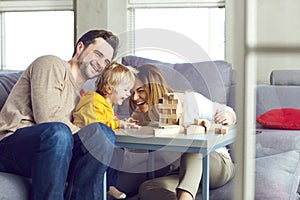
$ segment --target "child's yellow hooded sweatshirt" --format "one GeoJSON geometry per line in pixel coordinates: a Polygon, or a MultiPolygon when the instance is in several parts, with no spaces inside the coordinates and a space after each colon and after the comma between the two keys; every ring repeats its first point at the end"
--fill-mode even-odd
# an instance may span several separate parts
{"type": "Polygon", "coordinates": [[[115,119],[113,105],[112,105],[101,95],[95,92],[91,91],[89,91],[82,96],[79,103],[77,105],[73,114],[74,119],[73,123],[81,128],[86,125],[96,122],[100,122],[107,125],[108,126],[114,130],[115,129],[119,128],[120,124],[120,120],[115,119]]]}

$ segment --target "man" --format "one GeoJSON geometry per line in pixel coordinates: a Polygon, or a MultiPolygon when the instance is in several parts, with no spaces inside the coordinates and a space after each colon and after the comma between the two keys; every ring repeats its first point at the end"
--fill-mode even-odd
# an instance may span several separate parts
{"type": "Polygon", "coordinates": [[[103,30],[91,30],[82,36],[77,43],[71,60],[67,62],[57,57],[48,55],[37,58],[24,72],[10,94],[0,114],[0,171],[18,174],[32,179],[31,200],[55,200],[72,199],[85,200],[102,199],[103,195],[102,187],[103,183],[103,176],[110,161],[115,140],[113,131],[103,124],[95,123],[80,129],[72,123],[72,112],[80,98],[79,89],[87,80],[100,75],[116,55],[119,42],[118,38],[110,32],[103,30]]]}

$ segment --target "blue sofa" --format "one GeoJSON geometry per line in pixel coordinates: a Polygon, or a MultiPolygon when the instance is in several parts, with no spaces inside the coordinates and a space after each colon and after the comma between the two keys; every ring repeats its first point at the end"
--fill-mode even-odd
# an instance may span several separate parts
{"type": "MultiPolygon", "coordinates": [[[[255,183],[255,199],[261,200],[272,199],[297,199],[299,196],[297,192],[299,181],[300,167],[299,165],[300,135],[299,131],[269,129],[259,126],[259,134],[257,134],[257,154],[255,160],[256,164],[255,183]]],[[[123,64],[137,67],[145,63],[151,63],[157,65],[162,71],[172,88],[181,90],[188,89],[196,90],[211,99],[228,105],[235,108],[235,72],[231,65],[225,61],[189,63],[179,63],[175,64],[162,62],[134,56],[127,56],[122,59],[123,64]]],[[[30,179],[12,174],[4,173],[0,172],[0,199],[8,199],[25,200],[29,199],[30,189],[30,179]]],[[[121,172],[118,181],[118,187],[123,190],[128,194],[129,199],[135,199],[140,184],[147,179],[147,174],[143,173],[137,173],[121,172]]],[[[280,86],[274,85],[259,85],[257,88],[257,116],[275,107],[268,106],[273,104],[274,100],[274,96],[267,95],[267,91],[271,92],[280,86]]],[[[11,72],[9,73],[0,73],[0,109],[1,109],[11,89],[18,79],[21,73],[11,72]]],[[[216,189],[210,190],[210,199],[219,199],[233,200],[234,179],[223,186],[216,189]]],[[[280,98],[286,98],[286,106],[293,106],[299,98],[295,96],[300,95],[294,90],[281,95],[280,98]],[[297,99],[287,100],[291,97],[295,97],[297,99]]],[[[127,117],[129,114],[128,106],[125,104],[116,108],[116,112],[122,117],[127,117]]],[[[89,80],[82,88],[88,90],[93,89],[94,85],[94,80],[89,80]]],[[[168,168],[156,171],[156,175],[160,176],[164,174],[168,168]]],[[[200,200],[202,195],[197,195],[196,199],[200,200]]],[[[292,86],[283,86],[289,88],[292,86]]],[[[235,148],[232,145],[230,149],[235,148]]]]}

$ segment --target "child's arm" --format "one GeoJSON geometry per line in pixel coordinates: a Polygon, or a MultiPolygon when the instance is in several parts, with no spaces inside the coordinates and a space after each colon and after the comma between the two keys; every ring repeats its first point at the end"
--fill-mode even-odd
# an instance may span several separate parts
{"type": "Polygon", "coordinates": [[[142,126],[140,126],[135,123],[139,121],[137,120],[132,119],[134,118],[130,118],[128,119],[120,120],[120,128],[128,129],[129,128],[139,128],[142,126]]]}

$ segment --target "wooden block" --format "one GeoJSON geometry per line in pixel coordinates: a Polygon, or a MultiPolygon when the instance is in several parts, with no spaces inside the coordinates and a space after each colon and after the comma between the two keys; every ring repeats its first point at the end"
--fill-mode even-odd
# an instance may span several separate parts
{"type": "Polygon", "coordinates": [[[163,104],[163,98],[159,98],[158,104],[159,102],[159,104],[163,104]]]}
{"type": "Polygon", "coordinates": [[[169,120],[161,118],[159,120],[159,124],[167,124],[167,121],[169,120]]]}
{"type": "Polygon", "coordinates": [[[215,133],[218,134],[227,134],[228,132],[228,126],[222,126],[219,128],[215,128],[215,133]]]}
{"type": "Polygon", "coordinates": [[[161,108],[159,108],[159,113],[162,114],[177,114],[175,115],[179,114],[181,113],[177,113],[179,112],[175,109],[161,108]]]}
{"type": "Polygon", "coordinates": [[[221,130],[221,134],[227,134],[228,132],[229,127],[227,126],[222,126],[221,130]]]}
{"type": "Polygon", "coordinates": [[[158,104],[158,108],[161,109],[177,109],[177,105],[173,104],[158,104]]]}
{"type": "Polygon", "coordinates": [[[189,135],[192,134],[205,134],[205,127],[204,127],[200,125],[192,125],[190,126],[185,129],[185,134],[189,135]]]}
{"type": "Polygon", "coordinates": [[[161,129],[166,129],[175,128],[182,127],[178,125],[163,125],[158,127],[161,129]]]}
{"type": "Polygon", "coordinates": [[[199,125],[205,127],[205,131],[206,133],[209,132],[211,124],[211,122],[209,120],[205,119],[196,119],[195,117],[194,121],[194,125],[199,125]]]}
{"type": "Polygon", "coordinates": [[[160,119],[159,122],[159,127],[170,126],[174,125],[178,126],[178,124],[179,124],[177,119],[169,119],[165,118],[167,119],[160,119]]]}
{"type": "Polygon", "coordinates": [[[221,128],[215,128],[214,131],[215,134],[221,134],[221,128]]]}
{"type": "Polygon", "coordinates": [[[167,118],[167,124],[172,125],[178,125],[178,119],[176,118],[167,118]]]}
{"type": "Polygon", "coordinates": [[[166,93],[163,95],[163,99],[168,100],[169,100],[169,93],[166,93]]]}
{"type": "Polygon", "coordinates": [[[166,126],[154,129],[154,130],[153,134],[156,136],[167,135],[174,135],[184,132],[184,128],[182,126],[174,125],[172,126],[166,126]]]}
{"type": "Polygon", "coordinates": [[[211,123],[210,126],[209,130],[211,131],[215,131],[216,129],[221,130],[221,127],[224,125],[220,124],[211,123]]]}
{"type": "Polygon", "coordinates": [[[174,98],[174,94],[172,93],[167,93],[168,97],[168,100],[173,100],[174,98]]]}
{"type": "Polygon", "coordinates": [[[172,102],[172,104],[176,104],[177,106],[178,102],[178,99],[173,99],[172,102]]]}
{"type": "Polygon", "coordinates": [[[169,109],[159,109],[159,112],[162,114],[168,114],[169,113],[169,109]]]}
{"type": "Polygon", "coordinates": [[[196,119],[195,117],[194,121],[194,125],[200,125],[202,121],[202,119],[196,119]]]}
{"type": "Polygon", "coordinates": [[[161,113],[159,114],[159,118],[161,118],[166,119],[164,118],[173,119],[177,119],[178,118],[177,114],[166,114],[161,113]]]}

